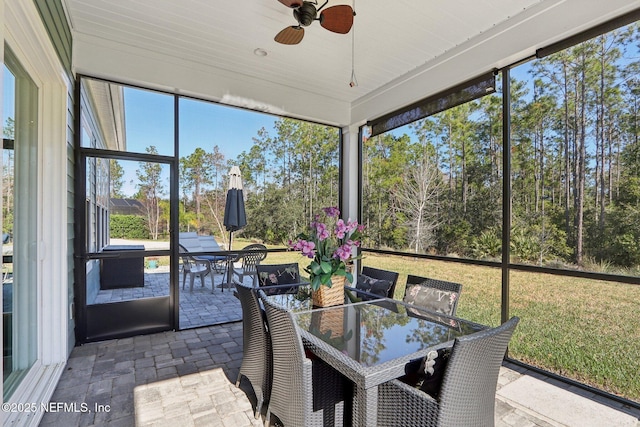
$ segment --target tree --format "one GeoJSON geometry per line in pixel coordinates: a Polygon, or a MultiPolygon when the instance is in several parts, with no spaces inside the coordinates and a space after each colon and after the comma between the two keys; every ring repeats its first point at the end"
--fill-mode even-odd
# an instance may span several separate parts
{"type": "Polygon", "coordinates": [[[11,117],[7,117],[3,130],[3,137],[9,139],[13,140],[14,139],[15,131],[15,122],[13,118],[11,117]]]}
{"type": "Polygon", "coordinates": [[[389,133],[368,138],[363,143],[363,222],[367,228],[367,237],[364,244],[376,247],[407,247],[406,227],[400,226],[406,222],[406,218],[402,212],[394,208],[394,202],[391,195],[396,187],[402,184],[403,177],[398,173],[407,166],[410,141],[409,135],[395,136],[389,133]]]}
{"type": "MultiPolygon", "coordinates": [[[[11,233],[13,229],[14,199],[15,199],[14,188],[14,154],[15,152],[13,148],[6,147],[3,150],[2,189],[3,193],[2,213],[3,223],[3,232],[11,233]]],[[[3,128],[3,137],[13,142],[15,133],[15,123],[13,117],[8,117],[3,128]]]]}
{"type": "Polygon", "coordinates": [[[197,147],[191,155],[180,158],[181,175],[183,192],[186,193],[190,191],[195,205],[195,212],[198,223],[197,228],[201,228],[201,208],[202,194],[204,187],[211,184],[212,180],[213,157],[212,154],[205,152],[203,148],[197,147]]]}
{"type": "Polygon", "coordinates": [[[110,181],[109,179],[110,187],[110,198],[124,198],[122,191],[123,183],[124,169],[117,160],[110,160],[110,181]]]}
{"type": "MultiPolygon", "coordinates": [[[[161,218],[160,199],[165,190],[161,181],[162,167],[160,163],[140,162],[136,174],[139,182],[136,186],[138,190],[136,197],[144,206],[148,227],[152,237],[153,241],[158,239],[161,218]]],[[[146,147],[147,154],[158,154],[157,150],[155,146],[146,147]]]]}
{"type": "Polygon", "coordinates": [[[250,151],[242,153],[237,162],[241,167],[246,184],[245,191],[248,224],[242,233],[271,242],[285,242],[299,233],[307,225],[314,214],[322,207],[337,205],[338,189],[338,160],[339,132],[335,128],[289,119],[279,119],[274,125],[276,134],[272,135],[263,128],[259,130],[250,151]]]}
{"type": "Polygon", "coordinates": [[[443,189],[439,169],[428,158],[424,158],[414,165],[405,170],[403,184],[396,189],[395,196],[397,208],[401,210],[407,218],[406,222],[409,228],[410,239],[409,243],[415,253],[424,252],[435,243],[434,232],[440,223],[439,212],[439,199],[443,189]]]}

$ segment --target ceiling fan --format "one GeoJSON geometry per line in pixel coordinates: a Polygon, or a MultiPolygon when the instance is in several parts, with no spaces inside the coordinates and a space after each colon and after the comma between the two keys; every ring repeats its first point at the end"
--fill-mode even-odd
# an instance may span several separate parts
{"type": "Polygon", "coordinates": [[[288,7],[293,9],[293,15],[299,25],[288,27],[279,32],[274,38],[276,42],[289,45],[298,44],[304,36],[304,27],[310,26],[313,21],[318,20],[323,28],[336,33],[342,34],[346,34],[351,30],[355,13],[350,5],[338,5],[322,10],[328,1],[318,8],[317,1],[285,0],[278,0],[283,4],[288,7]]]}

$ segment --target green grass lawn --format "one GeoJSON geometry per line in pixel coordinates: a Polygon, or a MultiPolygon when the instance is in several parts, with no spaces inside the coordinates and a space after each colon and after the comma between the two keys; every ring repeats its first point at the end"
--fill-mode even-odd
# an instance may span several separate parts
{"type": "MultiPolygon", "coordinates": [[[[510,278],[510,315],[518,315],[521,320],[510,344],[510,357],[635,401],[640,401],[640,286],[526,272],[512,272],[510,278]]],[[[463,287],[457,311],[458,316],[480,323],[495,326],[500,323],[501,271],[495,268],[387,255],[366,254],[362,264],[400,273],[395,298],[402,299],[407,275],[410,274],[461,283],[463,287]]],[[[296,252],[269,253],[264,263],[271,264],[298,262],[302,273],[309,260],[296,252]]],[[[235,238],[233,247],[238,250],[252,242],[235,238]]]]}

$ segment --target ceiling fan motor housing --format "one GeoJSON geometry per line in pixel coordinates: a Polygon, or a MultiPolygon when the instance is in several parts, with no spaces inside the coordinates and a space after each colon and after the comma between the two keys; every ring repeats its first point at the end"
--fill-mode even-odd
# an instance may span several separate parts
{"type": "Polygon", "coordinates": [[[301,26],[308,26],[316,19],[317,13],[316,7],[310,2],[304,1],[302,5],[296,9],[294,9],[293,13],[295,18],[301,26]]]}

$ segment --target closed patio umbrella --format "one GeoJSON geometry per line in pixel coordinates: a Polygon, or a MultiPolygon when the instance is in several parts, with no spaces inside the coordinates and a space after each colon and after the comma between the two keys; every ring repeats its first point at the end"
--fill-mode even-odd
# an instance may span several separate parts
{"type": "Polygon", "coordinates": [[[223,223],[227,231],[230,231],[229,246],[229,250],[231,250],[232,233],[245,227],[247,223],[245,210],[241,172],[238,166],[233,166],[229,173],[229,183],[224,214],[224,218],[223,223]]]}
{"type": "MultiPolygon", "coordinates": [[[[233,166],[229,173],[229,183],[226,200],[223,223],[226,229],[230,233],[229,238],[229,245],[228,250],[232,250],[232,240],[233,232],[242,229],[247,223],[245,210],[241,172],[238,166],[233,166]]],[[[231,283],[231,277],[232,271],[231,262],[229,262],[227,283],[229,287],[231,283]]]]}

